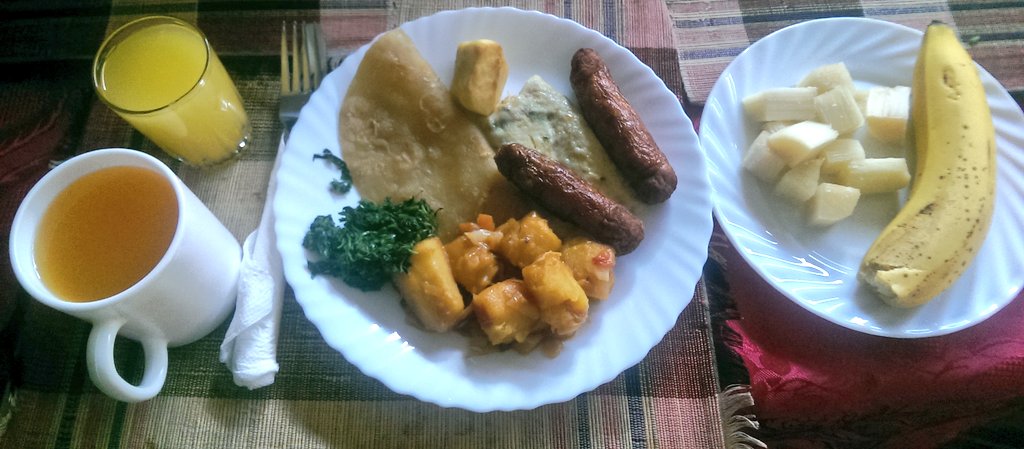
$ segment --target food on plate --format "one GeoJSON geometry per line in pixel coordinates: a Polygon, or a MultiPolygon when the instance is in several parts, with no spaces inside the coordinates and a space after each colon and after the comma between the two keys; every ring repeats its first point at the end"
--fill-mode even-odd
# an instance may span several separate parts
{"type": "Polygon", "coordinates": [[[844,62],[838,62],[817,67],[811,70],[801,81],[797,83],[797,87],[812,87],[817,89],[817,92],[825,93],[835,88],[845,87],[850,89],[854,88],[853,80],[844,62]]]}
{"type": "Polygon", "coordinates": [[[493,227],[489,230],[477,229],[466,231],[444,246],[449,259],[455,281],[471,294],[477,294],[495,282],[502,269],[502,263],[491,249],[496,243],[494,238],[493,227]]]}
{"type": "Polygon", "coordinates": [[[742,98],[744,113],[751,119],[760,123],[761,129],[744,154],[740,167],[762,182],[771,185],[775,195],[802,210],[806,225],[818,228],[830,226],[853,214],[861,195],[896,192],[910,184],[910,175],[905,158],[890,156],[893,152],[903,151],[898,109],[909,107],[909,97],[888,94],[883,101],[877,94],[874,106],[869,106],[872,90],[899,92],[899,88],[880,87],[867,90],[857,90],[845,64],[840,62],[821,66],[812,70],[794,87],[772,87],[742,98]],[[890,144],[897,144],[895,150],[885,147],[890,144]]]}
{"type": "Polygon", "coordinates": [[[488,119],[491,140],[494,147],[509,143],[523,144],[563,164],[603,193],[636,213],[642,210],[643,204],[637,198],[583,117],[578,107],[564,95],[539,76],[532,76],[525,83],[518,93],[502,100],[497,109],[488,119]]]}
{"type": "Polygon", "coordinates": [[[607,139],[619,152],[608,153],[581,110],[537,75],[528,80],[518,95],[500,100],[508,70],[500,44],[485,39],[461,43],[456,53],[455,74],[450,92],[402,30],[382,34],[366,52],[341,106],[339,131],[344,161],[327,150],[315,157],[347,169],[362,198],[357,208],[344,208],[338,225],[329,215],[316,218],[303,242],[319,259],[308,263],[312,274],[330,274],[359,289],[374,290],[392,281],[411,316],[425,331],[444,332],[453,330],[485,336],[490,345],[527,351],[540,345],[548,349],[574,334],[587,321],[590,300],[607,300],[614,284],[616,256],[633,251],[644,237],[644,223],[617,198],[641,211],[647,202],[664,202],[676,187],[675,172],[613,82],[597,54],[583,48],[572,62],[577,94],[586,96],[591,115],[603,125],[616,127],[607,139]],[[551,222],[536,211],[524,212],[538,204],[554,214],[551,222]],[[543,154],[520,143],[537,144],[543,154]]]}
{"type": "Polygon", "coordinates": [[[423,200],[411,199],[396,203],[387,198],[382,203],[376,203],[363,200],[355,207],[346,207],[339,213],[339,224],[329,215],[319,216],[315,218],[303,240],[303,247],[313,252],[319,259],[308,261],[308,268],[313,276],[323,274],[340,278],[347,284],[365,291],[378,289],[391,280],[394,274],[403,272],[408,268],[414,245],[436,233],[435,211],[423,200]]]}
{"type": "MultiPolygon", "coordinates": [[[[615,252],[608,246],[578,237],[563,245],[561,238],[554,234],[544,218],[533,211],[518,219],[510,219],[495,228],[487,219],[465,224],[463,233],[456,241],[465,237],[472,241],[478,241],[480,250],[491,252],[505,268],[490,276],[490,283],[473,282],[480,290],[472,294],[471,307],[477,323],[492,345],[509,345],[524,353],[545,342],[560,341],[571,336],[587,319],[590,299],[606,299],[614,283],[615,252]]],[[[450,259],[458,258],[457,254],[448,253],[450,259]]]]}
{"type": "Polygon", "coordinates": [[[822,155],[824,159],[822,167],[822,176],[834,176],[844,169],[852,161],[866,159],[866,154],[863,146],[859,140],[851,138],[839,138],[825,146],[822,150],[822,155]]]}
{"type": "Polygon", "coordinates": [[[520,343],[525,343],[535,334],[543,329],[543,324],[540,319],[540,309],[530,297],[524,281],[520,279],[507,279],[489,286],[473,296],[472,306],[477,322],[487,337],[491,345],[499,345],[520,343]]]}
{"type": "Polygon", "coordinates": [[[523,145],[513,143],[500,146],[494,158],[500,172],[513,184],[540,204],[562,219],[574,224],[600,242],[610,245],[620,255],[627,254],[636,248],[644,236],[644,223],[623,206],[594,189],[590,184],[559,163],[523,145]]]}
{"type": "Polygon", "coordinates": [[[785,172],[775,186],[774,191],[775,195],[797,204],[802,204],[812,197],[815,192],[820,179],[820,173],[823,162],[823,158],[814,158],[803,162],[785,172]]]}
{"type": "Polygon", "coordinates": [[[614,283],[615,252],[610,247],[586,239],[576,238],[564,245],[538,213],[532,212],[518,219],[510,219],[496,228],[490,216],[481,213],[476,221],[460,224],[460,235],[446,244],[434,235],[415,244],[406,273],[395,273],[393,280],[407,307],[421,327],[429,331],[442,332],[459,329],[468,333],[477,328],[485,335],[490,346],[510,347],[526,353],[544,342],[559,342],[572,336],[587,319],[590,299],[607,299],[614,283]]]}
{"type": "Polygon", "coordinates": [[[666,201],[675,190],[677,183],[676,173],[636,112],[619,90],[603,60],[595,50],[581,47],[574,55],[571,62],[570,82],[584,117],[608,153],[611,159],[622,173],[641,201],[651,204],[666,201]]]}
{"type": "Polygon", "coordinates": [[[840,184],[857,188],[864,194],[891,192],[906,187],[910,184],[911,177],[905,158],[865,158],[850,161],[838,170],[835,177],[840,184]]]}
{"type": "Polygon", "coordinates": [[[562,259],[572,271],[574,277],[589,298],[602,300],[607,299],[610,294],[614,281],[615,253],[611,247],[597,242],[580,238],[573,238],[564,244],[562,250],[562,259]]]}
{"type": "Polygon", "coordinates": [[[766,183],[775,183],[786,169],[788,164],[783,159],[768,147],[768,137],[773,133],[768,130],[762,130],[754,140],[745,153],[741,162],[741,166],[757,178],[766,183]]]}
{"type": "Polygon", "coordinates": [[[862,192],[857,188],[825,182],[817,184],[813,196],[808,200],[806,221],[809,225],[817,227],[829,226],[852,215],[862,192]]]}
{"type": "Polygon", "coordinates": [[[885,142],[900,143],[904,140],[910,113],[910,99],[911,89],[905,86],[895,86],[891,87],[874,87],[868,90],[865,106],[865,112],[868,131],[875,137],[885,142]]]}
{"type": "Polygon", "coordinates": [[[839,86],[816,96],[814,101],[818,116],[840,134],[845,134],[855,131],[864,124],[864,116],[857,102],[853,86],[839,86]]]}
{"type": "Polygon", "coordinates": [[[335,193],[342,194],[349,192],[352,186],[351,175],[346,163],[339,157],[335,155],[328,149],[323,149],[322,153],[313,155],[313,159],[324,159],[336,167],[340,173],[338,178],[330,182],[330,190],[335,193]]]}
{"type": "Polygon", "coordinates": [[[339,277],[348,284],[364,290],[380,289],[388,281],[393,283],[412,317],[423,329],[434,332],[445,332],[465,326],[469,317],[476,317],[476,323],[492,345],[510,345],[525,353],[542,343],[563,340],[571,336],[587,319],[590,299],[607,299],[614,283],[615,251],[608,246],[577,237],[565,246],[543,217],[534,211],[495,227],[492,216],[480,213],[475,222],[460,223],[458,235],[446,244],[434,232],[434,212],[423,200],[411,199],[397,204],[387,199],[381,204],[363,201],[356,208],[344,207],[338,224],[329,216],[316,217],[302,245],[318,255],[320,260],[308,261],[312,275],[324,274],[339,277]]]}
{"type": "MultiPolygon", "coordinates": [[[[508,184],[497,171],[493,159],[493,151],[485,136],[466,110],[458,106],[447,87],[401,28],[382,34],[365,54],[348,89],[340,111],[340,133],[342,156],[349,168],[353,182],[363,199],[379,202],[389,197],[398,201],[416,196],[437,210],[438,235],[446,240],[454,237],[460,222],[471,219],[480,211],[499,209],[490,204],[516,203],[508,184]]],[[[513,208],[502,206],[501,211],[513,208]]]]}
{"type": "MultiPolygon", "coordinates": [[[[642,203],[634,199],[647,193],[643,201],[664,201],[675,187],[675,173],[635,113],[623,98],[597,54],[584,48],[574,57],[577,89],[589,99],[590,107],[605,126],[614,126],[611,142],[619,148],[620,160],[614,164],[615,157],[595,149],[601,147],[585,141],[590,132],[583,118],[574,126],[565,125],[566,119],[514,123],[499,112],[487,122],[469,117],[401,29],[381,35],[366,53],[347,92],[340,115],[340,132],[343,155],[357,189],[366,200],[421,198],[437,211],[438,235],[448,241],[456,235],[458,224],[483,211],[501,220],[522,214],[539,203],[584,232],[602,231],[597,237],[624,255],[633,249],[643,237],[642,224],[633,211],[642,211],[642,203]],[[503,179],[495,164],[494,152],[481,128],[500,122],[501,126],[491,126],[494,139],[558,142],[546,147],[555,156],[570,163],[570,168],[593,181],[594,185],[555,194],[556,199],[572,199],[604,192],[601,203],[584,202],[595,209],[610,204],[605,196],[612,195],[617,206],[606,212],[587,211],[584,216],[566,220],[561,201],[540,202],[530,191],[503,179]],[[540,128],[540,134],[527,134],[540,128]]],[[[544,113],[553,118],[572,108],[563,94],[554,95],[539,78],[530,82],[520,97],[548,95],[553,109],[544,113]]],[[[486,41],[463,42],[466,54],[479,54],[464,64],[490,59],[496,44],[486,41]]],[[[581,211],[581,206],[569,205],[570,209],[581,211]]],[[[551,186],[561,188],[571,186],[565,183],[551,186]]]]}
{"type": "Polygon", "coordinates": [[[492,113],[501,99],[505,83],[508,77],[509,69],[501,45],[493,40],[480,39],[460,43],[457,49],[455,61],[455,69],[451,89],[452,93],[462,106],[471,111],[483,115],[488,115],[492,113]]]}
{"type": "Polygon", "coordinates": [[[996,183],[995,137],[991,114],[977,68],[952,29],[934,21],[926,30],[913,73],[911,122],[918,167],[907,202],[870,247],[861,264],[859,278],[874,288],[881,299],[892,306],[908,308],[925,304],[952,284],[967,268],[978,252],[987,234],[993,211],[996,183]]]}
{"type": "Polygon", "coordinates": [[[541,255],[529,265],[523,268],[522,273],[524,282],[540,312],[541,321],[548,325],[552,333],[557,336],[571,336],[587,319],[589,308],[589,300],[583,289],[573,275],[573,271],[563,262],[560,252],[550,251],[541,255]]]}
{"type": "Polygon", "coordinates": [[[394,284],[421,324],[428,330],[439,332],[450,330],[468,314],[463,301],[462,295],[455,281],[444,246],[439,238],[435,236],[420,241],[413,248],[407,271],[394,275],[394,284]]]}
{"type": "Polygon", "coordinates": [[[522,268],[534,262],[538,257],[547,252],[557,250],[562,246],[562,242],[549,225],[547,220],[532,211],[520,219],[510,219],[496,228],[497,238],[493,250],[518,268],[522,268]]]}
{"type": "Polygon", "coordinates": [[[816,157],[824,146],[838,138],[838,132],[827,124],[811,121],[803,121],[786,127],[769,135],[767,141],[768,147],[790,167],[794,167],[808,160],[816,157]]]}
{"type": "Polygon", "coordinates": [[[759,122],[782,121],[803,121],[815,119],[817,113],[815,103],[815,98],[819,92],[816,87],[779,87],[764,90],[743,98],[742,105],[746,114],[751,118],[759,122]]]}

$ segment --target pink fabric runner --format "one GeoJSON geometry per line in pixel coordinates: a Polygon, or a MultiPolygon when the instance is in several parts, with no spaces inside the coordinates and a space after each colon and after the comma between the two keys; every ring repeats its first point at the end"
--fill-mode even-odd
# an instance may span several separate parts
{"type": "Polygon", "coordinates": [[[726,341],[749,371],[751,391],[756,401],[755,411],[763,426],[763,439],[772,447],[862,447],[917,448],[937,447],[952,440],[964,431],[1022,410],[1024,397],[1024,301],[1019,297],[985,322],[950,335],[918,339],[898,339],[873,336],[849,330],[815,316],[778,293],[749,267],[718,229],[712,241],[717,251],[729,292],[741,317],[724,323],[736,335],[726,341]]]}

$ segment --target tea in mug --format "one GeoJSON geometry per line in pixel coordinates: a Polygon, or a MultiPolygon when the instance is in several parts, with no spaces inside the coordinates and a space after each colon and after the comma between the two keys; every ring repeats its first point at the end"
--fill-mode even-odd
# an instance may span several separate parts
{"type": "Polygon", "coordinates": [[[166,252],[176,231],[179,209],[175,192],[170,182],[159,173],[142,167],[118,166],[99,170],[81,177],[59,193],[44,213],[36,236],[34,254],[37,270],[41,280],[53,294],[67,301],[86,302],[107,298],[125,290],[139,281],[154,268],[166,252]]]}

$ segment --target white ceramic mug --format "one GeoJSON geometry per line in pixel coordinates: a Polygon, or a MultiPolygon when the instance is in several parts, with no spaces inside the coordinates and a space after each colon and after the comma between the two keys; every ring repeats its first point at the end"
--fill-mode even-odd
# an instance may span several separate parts
{"type": "Polygon", "coordinates": [[[90,151],[62,163],[47,174],[29,191],[15,215],[10,236],[10,254],[14,271],[19,281],[30,294],[43,304],[92,323],[87,349],[87,362],[91,379],[103,392],[116,399],[128,402],[147,400],[159,393],[165,381],[168,364],[167,348],[191,343],[210,333],[228,317],[235,303],[241,253],[239,243],[229,231],[166,165],[143,152],[116,148],[90,151]],[[62,299],[49,290],[42,281],[36,267],[34,247],[41,219],[54,198],[73,182],[85,175],[111,166],[135,166],[153,170],[169,182],[173,188],[178,208],[178,221],[168,248],[154,268],[139,281],[117,294],[90,302],[71,302],[62,299]],[[139,341],[145,353],[144,377],[138,385],[133,385],[119,376],[114,363],[114,342],[117,335],[139,341]]]}

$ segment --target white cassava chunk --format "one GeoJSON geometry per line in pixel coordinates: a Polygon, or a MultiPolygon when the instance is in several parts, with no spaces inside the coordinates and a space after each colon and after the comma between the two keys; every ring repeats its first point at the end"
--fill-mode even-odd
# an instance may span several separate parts
{"type": "Polygon", "coordinates": [[[793,122],[779,121],[769,121],[763,123],[761,127],[762,131],[766,131],[770,134],[780,130],[794,123],[793,122]]]}
{"type": "Polygon", "coordinates": [[[823,162],[822,158],[814,158],[804,162],[784,173],[775,186],[774,193],[779,196],[794,203],[800,204],[811,198],[815,193],[820,177],[820,169],[823,162]]]}
{"type": "Polygon", "coordinates": [[[865,114],[868,131],[873,136],[885,142],[892,143],[901,143],[904,139],[909,118],[910,102],[910,88],[905,86],[896,86],[894,87],[874,87],[869,90],[865,106],[865,114]]]}
{"type": "Polygon", "coordinates": [[[866,159],[851,161],[836,174],[837,182],[843,185],[860,189],[862,194],[892,192],[905,187],[909,184],[911,178],[905,158],[866,158],[866,159]]]}
{"type": "Polygon", "coordinates": [[[792,121],[813,120],[816,116],[816,111],[814,103],[814,99],[817,94],[817,89],[812,87],[783,87],[767,89],[749,96],[742,100],[743,107],[748,116],[757,121],[792,121]]]}
{"type": "Polygon", "coordinates": [[[852,88],[845,86],[839,86],[819,95],[815,99],[815,105],[819,115],[822,119],[840,134],[845,134],[860,128],[864,123],[864,117],[857,103],[852,88]]]}
{"type": "Polygon", "coordinates": [[[867,100],[869,93],[869,89],[855,89],[854,94],[855,99],[858,106],[861,111],[862,115],[866,115],[866,106],[867,100]]]}
{"type": "Polygon", "coordinates": [[[787,167],[786,163],[775,153],[768,148],[767,141],[770,134],[768,131],[762,131],[754,140],[745,154],[741,164],[743,168],[752,174],[757,178],[768,183],[773,183],[778,179],[780,175],[787,167]]]}
{"type": "Polygon", "coordinates": [[[828,125],[812,121],[804,121],[786,127],[770,135],[768,139],[768,146],[786,162],[789,167],[793,167],[818,155],[821,148],[838,137],[838,133],[828,125]]]}
{"type": "Polygon", "coordinates": [[[853,88],[853,80],[844,62],[839,63],[829,64],[817,67],[807,74],[798,84],[798,86],[805,87],[813,87],[817,88],[819,92],[825,92],[838,87],[844,87],[853,88]]]}
{"type": "Polygon", "coordinates": [[[824,146],[821,151],[824,161],[822,168],[822,174],[826,176],[833,176],[846,167],[846,165],[852,161],[865,159],[865,151],[860,141],[852,138],[839,138],[824,146]]]}
{"type": "Polygon", "coordinates": [[[860,190],[856,188],[829,183],[822,183],[817,186],[815,193],[807,203],[807,223],[812,226],[822,227],[831,225],[852,215],[860,196],[860,190]]]}

